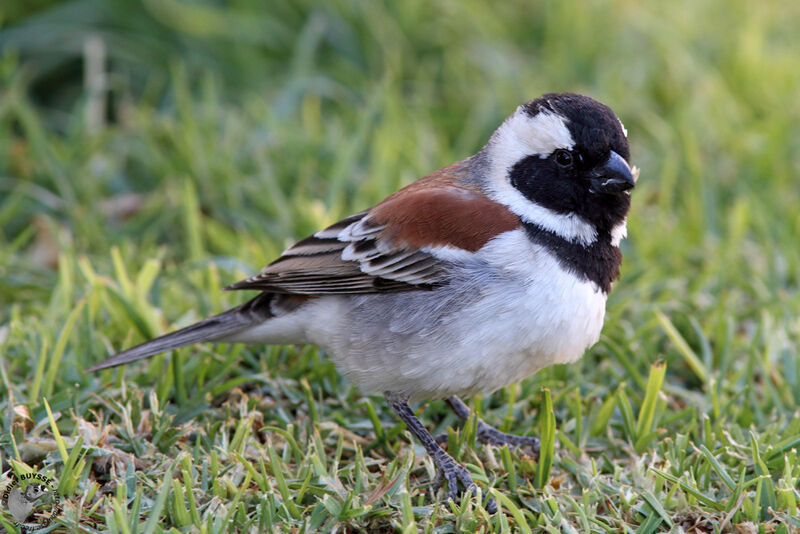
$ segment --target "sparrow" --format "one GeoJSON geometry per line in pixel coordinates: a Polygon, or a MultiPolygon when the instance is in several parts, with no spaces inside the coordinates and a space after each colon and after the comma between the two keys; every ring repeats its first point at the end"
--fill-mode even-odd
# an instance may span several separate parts
{"type": "Polygon", "coordinates": [[[30,515],[36,505],[36,502],[50,491],[44,484],[38,483],[30,483],[24,490],[18,487],[12,489],[9,494],[7,504],[12,517],[19,523],[23,523],[30,515]]]}
{"type": "MultiPolygon", "coordinates": [[[[474,155],[417,180],[371,208],[344,219],[296,243],[259,273],[225,289],[258,291],[256,297],[228,311],[123,351],[92,367],[90,371],[123,364],[199,342],[266,344],[313,344],[323,348],[341,372],[366,393],[381,393],[409,430],[421,442],[438,470],[434,488],[446,481],[450,500],[459,497],[459,485],[471,493],[478,490],[467,470],[443,450],[412,411],[408,403],[425,399],[444,399],[462,421],[471,416],[461,397],[495,390],[518,381],[546,366],[575,361],[598,340],[603,323],[607,296],[620,271],[620,242],[626,235],[626,220],[636,173],[629,165],[629,146],[625,127],[610,108],[586,95],[549,93],[522,105],[497,128],[483,148],[474,155]]],[[[538,454],[539,439],[506,434],[478,419],[477,437],[483,442],[530,448],[538,454]]],[[[485,500],[487,511],[497,510],[493,500],[485,500]]]]}

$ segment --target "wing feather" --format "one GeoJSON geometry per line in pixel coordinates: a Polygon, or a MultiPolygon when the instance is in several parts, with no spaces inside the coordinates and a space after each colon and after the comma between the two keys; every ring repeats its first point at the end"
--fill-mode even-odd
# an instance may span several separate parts
{"type": "Polygon", "coordinates": [[[310,295],[357,294],[431,289],[445,283],[454,257],[451,253],[442,257],[436,253],[441,248],[461,250],[466,254],[475,252],[494,236],[519,226],[519,219],[506,208],[471,189],[453,186],[432,187],[433,180],[425,178],[389,197],[374,208],[348,217],[298,242],[255,276],[234,284],[226,289],[251,289],[280,293],[310,295]]]}
{"type": "Polygon", "coordinates": [[[272,292],[313,295],[332,294],[354,294],[405,291],[416,289],[429,289],[443,281],[444,266],[436,264],[444,263],[427,252],[401,245],[395,245],[379,237],[385,226],[363,221],[364,212],[333,225],[301,241],[285,251],[281,257],[265,268],[257,275],[233,285],[227,289],[255,289],[272,292]]]}

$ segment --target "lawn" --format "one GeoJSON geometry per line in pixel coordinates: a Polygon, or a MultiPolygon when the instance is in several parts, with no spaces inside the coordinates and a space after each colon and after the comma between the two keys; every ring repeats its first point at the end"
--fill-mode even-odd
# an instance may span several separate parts
{"type": "MultiPolygon", "coordinates": [[[[55,529],[80,532],[241,531],[312,532],[792,532],[800,530],[800,95],[800,4],[795,1],[555,2],[406,1],[250,2],[43,0],[7,3],[0,19],[0,490],[16,475],[38,472],[55,480],[62,507],[55,529]],[[502,430],[543,437],[543,453],[538,461],[520,451],[476,445],[473,423],[462,427],[441,400],[415,406],[429,430],[449,433],[448,451],[467,466],[478,485],[497,499],[501,511],[490,516],[474,498],[448,506],[427,496],[434,465],[381,398],[364,396],[314,347],[199,345],[117,369],[87,375],[83,370],[125,347],[233,306],[249,295],[220,289],[256,272],[297,239],[375,202],[413,180],[476,151],[514,106],[552,90],[583,92],[613,107],[628,129],[634,163],[641,169],[623,248],[622,276],[611,293],[602,339],[576,364],[548,368],[510,388],[468,400],[471,407],[502,430]]],[[[0,524],[14,533],[13,519],[0,504],[0,524]]]]}

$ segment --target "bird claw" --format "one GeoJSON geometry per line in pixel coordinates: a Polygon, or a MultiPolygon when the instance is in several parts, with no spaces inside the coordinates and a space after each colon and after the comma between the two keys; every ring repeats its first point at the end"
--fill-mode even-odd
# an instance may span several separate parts
{"type": "MultiPolygon", "coordinates": [[[[505,433],[481,421],[479,424],[479,430],[476,436],[481,443],[492,445],[500,447],[507,444],[509,447],[523,450],[527,454],[535,459],[538,459],[540,447],[540,439],[530,436],[522,436],[505,433]]],[[[434,437],[437,444],[445,450],[448,444],[448,434],[442,433],[434,437]]]]}
{"type": "Polygon", "coordinates": [[[503,432],[481,421],[478,426],[477,439],[483,443],[499,446],[508,444],[511,447],[525,450],[531,456],[538,459],[540,448],[540,439],[530,436],[520,436],[503,432]]]}
{"type": "MultiPolygon", "coordinates": [[[[509,447],[523,450],[527,454],[538,460],[540,448],[540,439],[530,436],[521,436],[502,432],[480,420],[479,425],[479,430],[476,436],[481,443],[492,445],[500,447],[507,444],[509,447]]],[[[441,433],[434,437],[437,444],[445,450],[448,444],[448,433],[441,433]]]]}
{"type": "MultiPolygon", "coordinates": [[[[432,482],[431,487],[432,495],[436,495],[446,480],[448,487],[448,500],[458,503],[463,494],[459,491],[459,485],[463,486],[464,490],[464,494],[478,495],[478,487],[472,479],[467,469],[458,463],[451,457],[442,451],[444,454],[434,456],[434,462],[436,466],[436,474],[432,482]]],[[[497,512],[497,505],[493,498],[487,496],[483,503],[485,508],[491,515],[497,512]]]]}
{"type": "MultiPolygon", "coordinates": [[[[506,444],[512,447],[519,448],[528,449],[527,453],[536,458],[538,458],[540,447],[540,442],[538,438],[525,436],[519,436],[503,432],[486,423],[481,419],[477,419],[477,428],[476,437],[481,443],[501,446],[506,444]]],[[[452,396],[446,399],[446,402],[450,407],[462,421],[466,421],[470,416],[471,412],[468,406],[456,396],[452,396]]],[[[441,443],[439,440],[442,436],[437,436],[437,442],[441,443]]]]}
{"type": "Polygon", "coordinates": [[[437,467],[436,473],[428,489],[428,496],[430,500],[435,501],[436,495],[443,485],[444,479],[441,474],[439,469],[437,467]]]}

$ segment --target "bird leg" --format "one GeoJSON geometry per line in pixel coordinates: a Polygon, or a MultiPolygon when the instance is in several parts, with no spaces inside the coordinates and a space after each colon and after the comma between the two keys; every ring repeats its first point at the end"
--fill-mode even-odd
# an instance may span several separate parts
{"type": "MultiPolygon", "coordinates": [[[[409,406],[407,397],[386,391],[385,396],[390,406],[403,421],[408,429],[421,443],[433,461],[437,471],[437,475],[434,481],[434,491],[440,488],[442,479],[446,480],[448,484],[448,498],[456,502],[459,497],[458,484],[463,485],[466,491],[477,495],[477,486],[471,478],[467,469],[457,462],[439,446],[432,436],[424,427],[409,406]]],[[[491,498],[487,498],[485,505],[486,510],[490,513],[495,513],[497,509],[495,501],[491,498]]]]}
{"type": "MultiPolygon", "coordinates": [[[[537,437],[521,436],[505,433],[486,423],[482,419],[477,419],[477,432],[476,436],[482,443],[500,446],[507,444],[513,447],[527,448],[529,452],[533,456],[538,458],[540,447],[540,441],[537,437]]],[[[451,396],[444,400],[462,421],[466,421],[470,416],[470,410],[468,406],[456,396],[451,396]]],[[[446,440],[446,434],[443,439],[446,440]]]]}

